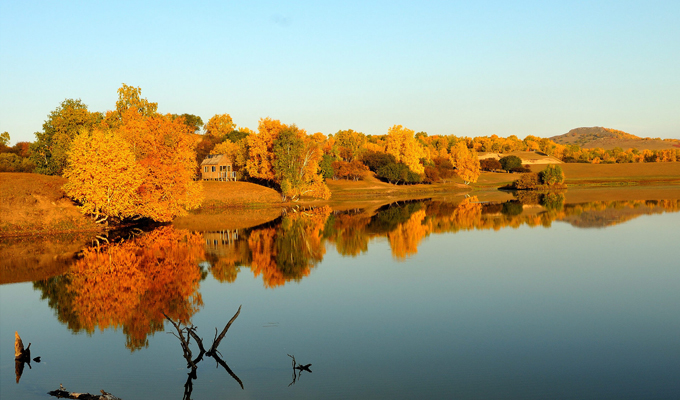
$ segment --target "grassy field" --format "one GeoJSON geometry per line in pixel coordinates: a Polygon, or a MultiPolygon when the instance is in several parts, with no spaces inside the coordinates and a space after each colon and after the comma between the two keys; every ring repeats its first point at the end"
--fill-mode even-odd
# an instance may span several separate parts
{"type": "Polygon", "coordinates": [[[66,198],[61,188],[66,181],[61,177],[24,173],[0,173],[0,235],[42,234],[56,232],[81,231],[98,231],[102,228],[81,214],[70,199],[66,198]]]}
{"type": "MultiPolygon", "coordinates": [[[[458,179],[431,185],[392,185],[378,180],[371,174],[361,181],[331,180],[327,183],[333,195],[329,201],[305,198],[298,202],[282,202],[280,194],[273,189],[246,182],[204,182],[205,196],[202,208],[185,217],[176,219],[176,226],[194,230],[197,226],[219,228],[226,226],[233,228],[257,225],[271,220],[280,215],[282,209],[299,205],[330,205],[336,210],[377,207],[390,202],[409,199],[430,198],[457,198],[471,193],[489,200],[506,198],[497,188],[508,184],[518,178],[519,174],[482,172],[476,185],[466,186],[458,179]]],[[[0,236],[101,230],[101,227],[82,215],[70,199],[66,198],[60,187],[66,182],[60,177],[18,173],[0,173],[0,236]]],[[[568,200],[605,198],[613,196],[617,199],[651,199],[674,198],[680,187],[680,163],[645,163],[641,164],[561,164],[569,189],[567,196],[568,200]],[[615,188],[627,190],[611,190],[615,188]]],[[[544,169],[544,165],[530,165],[531,170],[537,172],[544,169]]]]}
{"type": "MultiPolygon", "coordinates": [[[[640,163],[618,164],[596,164],[566,163],[560,165],[565,174],[566,182],[569,186],[605,186],[642,185],[680,185],[680,163],[640,163]]],[[[537,172],[543,169],[543,166],[531,166],[532,171],[537,172]]]]}

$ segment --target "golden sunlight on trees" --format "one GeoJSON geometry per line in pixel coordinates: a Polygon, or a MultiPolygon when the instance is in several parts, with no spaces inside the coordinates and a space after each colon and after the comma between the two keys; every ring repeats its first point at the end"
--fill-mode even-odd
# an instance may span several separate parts
{"type": "Polygon", "coordinates": [[[463,180],[466,185],[476,182],[480,174],[480,164],[477,156],[474,151],[470,151],[466,145],[462,142],[458,142],[455,146],[451,148],[451,153],[450,158],[452,163],[457,169],[457,173],[463,180]]]}
{"type": "Polygon", "coordinates": [[[99,113],[89,112],[87,106],[79,100],[67,99],[62,102],[58,108],[51,112],[44,124],[42,132],[36,132],[36,141],[30,145],[30,157],[35,166],[35,172],[50,175],[61,175],[67,162],[67,154],[76,135],[82,131],[91,129],[97,125],[103,116],[99,113]]]}
{"type": "Polygon", "coordinates": [[[217,114],[211,118],[205,126],[205,130],[206,134],[220,139],[224,138],[230,133],[235,130],[236,125],[234,124],[232,119],[229,114],[217,114]]]}
{"type": "Polygon", "coordinates": [[[97,328],[102,331],[106,329],[122,327],[127,339],[126,347],[134,351],[147,345],[148,335],[163,330],[164,314],[187,325],[203,303],[198,289],[201,278],[201,272],[197,262],[204,257],[201,235],[168,227],[163,227],[134,239],[117,244],[85,249],[82,257],[71,267],[67,289],[73,296],[73,316],[79,321],[73,326],[79,326],[90,334],[97,328]]]}
{"type": "Polygon", "coordinates": [[[323,155],[319,145],[302,131],[293,125],[280,131],[273,145],[275,178],[280,185],[283,197],[296,201],[303,195],[326,199],[330,198],[330,191],[324,182],[319,170],[319,163],[323,155]]]}
{"type": "Polygon", "coordinates": [[[401,125],[395,125],[389,129],[387,134],[385,152],[395,157],[396,161],[404,164],[408,166],[410,170],[418,174],[424,174],[424,167],[420,160],[426,156],[425,152],[422,146],[414,137],[414,131],[410,129],[402,127],[401,125]]]}
{"type": "Polygon", "coordinates": [[[67,192],[83,204],[83,213],[93,213],[97,216],[124,218],[131,217],[147,217],[160,222],[166,222],[200,205],[202,200],[202,184],[193,180],[196,173],[195,162],[195,141],[192,136],[192,129],[180,118],[155,113],[156,104],[139,99],[140,90],[125,85],[119,92],[121,98],[117,104],[118,109],[101,124],[110,130],[106,134],[101,131],[83,132],[77,149],[69,153],[67,172],[67,192]],[[106,170],[112,165],[123,174],[123,182],[114,185],[112,172],[106,170]],[[115,195],[123,203],[118,205],[111,204],[115,195]],[[111,141],[111,143],[93,143],[97,140],[111,141]],[[130,154],[135,158],[133,163],[130,154]]]}
{"type": "Polygon", "coordinates": [[[138,189],[142,183],[143,171],[138,166],[129,144],[113,131],[95,130],[91,132],[85,131],[76,137],[68,154],[68,163],[64,176],[68,181],[64,186],[65,193],[72,198],[81,203],[81,210],[88,214],[92,214],[99,219],[101,215],[104,220],[110,216],[122,219],[132,217],[138,214],[139,198],[138,189]]]}

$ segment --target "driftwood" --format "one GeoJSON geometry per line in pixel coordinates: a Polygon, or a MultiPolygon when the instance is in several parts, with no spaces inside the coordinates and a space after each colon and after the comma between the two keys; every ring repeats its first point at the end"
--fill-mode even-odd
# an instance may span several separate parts
{"type": "Polygon", "coordinates": [[[176,322],[164,314],[178,333],[169,332],[179,339],[187,365],[190,370],[187,380],[184,386],[184,391],[183,400],[190,400],[193,387],[193,380],[197,379],[197,364],[202,361],[204,356],[214,358],[219,368],[220,364],[235,381],[244,389],[243,383],[220,356],[222,355],[217,349],[230,327],[241,312],[241,305],[237,311],[218,336],[216,327],[212,346],[206,352],[202,340],[196,332],[197,328],[192,325],[182,328],[179,322],[176,322]],[[194,358],[190,345],[192,337],[197,345],[200,353],[194,358]]]}
{"type": "MultiPolygon", "coordinates": [[[[20,379],[22,375],[26,364],[27,364],[31,370],[31,354],[30,350],[31,342],[25,349],[21,338],[16,330],[15,332],[15,367],[16,383],[19,383],[20,379]]],[[[40,357],[37,357],[32,360],[38,363],[40,362],[40,357]]]]}
{"type": "Polygon", "coordinates": [[[298,379],[299,379],[302,372],[302,371],[306,371],[310,373],[312,373],[312,372],[309,368],[313,364],[297,364],[295,357],[292,355],[288,354],[288,356],[292,358],[293,378],[292,382],[288,385],[289,387],[294,384],[295,384],[298,379]],[[297,371],[297,376],[296,373],[296,369],[297,371]]]}
{"type": "Polygon", "coordinates": [[[59,398],[73,399],[84,400],[122,400],[115,396],[110,393],[104,392],[106,391],[100,389],[101,395],[94,395],[89,393],[85,393],[69,392],[60,384],[60,388],[57,390],[48,392],[49,395],[59,398]]]}

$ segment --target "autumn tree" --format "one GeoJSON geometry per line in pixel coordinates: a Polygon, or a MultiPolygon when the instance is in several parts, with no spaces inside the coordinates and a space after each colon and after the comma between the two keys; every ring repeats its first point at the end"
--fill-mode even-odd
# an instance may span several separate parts
{"type": "Polygon", "coordinates": [[[330,197],[330,191],[323,181],[319,168],[319,163],[322,158],[322,152],[317,143],[306,137],[305,132],[292,125],[281,130],[273,143],[275,181],[280,185],[283,197],[297,200],[303,195],[326,199],[330,197]]]}
{"type": "Polygon", "coordinates": [[[246,137],[249,157],[246,163],[246,172],[250,177],[272,183],[275,182],[274,161],[274,154],[273,149],[274,141],[278,138],[280,131],[288,127],[277,120],[273,120],[269,118],[260,119],[257,134],[251,134],[246,137]]]}
{"type": "Polygon", "coordinates": [[[558,165],[550,164],[542,171],[539,174],[541,181],[545,185],[553,186],[555,185],[564,183],[564,174],[561,167],[558,165]]]}
{"type": "Polygon", "coordinates": [[[228,114],[216,114],[211,118],[205,126],[205,134],[213,137],[222,139],[227,137],[227,135],[234,131],[236,127],[230,115],[228,114]]]}
{"type": "Polygon", "coordinates": [[[522,165],[522,161],[520,157],[512,155],[508,156],[506,156],[501,158],[499,161],[501,165],[504,170],[509,171],[513,169],[514,168],[523,166],[522,165]]]}
{"type": "Polygon", "coordinates": [[[424,171],[424,167],[420,160],[426,155],[421,145],[414,137],[414,131],[410,129],[402,127],[401,125],[395,125],[388,130],[386,141],[385,153],[393,155],[397,162],[401,162],[409,167],[410,170],[421,175],[424,171]]]}
{"type": "Polygon", "coordinates": [[[3,146],[9,146],[10,139],[10,135],[7,131],[0,133],[0,145],[3,146]]]}
{"type": "Polygon", "coordinates": [[[183,118],[184,123],[192,129],[192,133],[199,133],[201,129],[204,125],[202,118],[198,116],[191,114],[185,113],[180,115],[176,114],[172,114],[173,118],[183,118]]]}
{"type": "Polygon", "coordinates": [[[456,172],[463,180],[466,185],[476,182],[480,174],[480,164],[476,153],[467,148],[467,147],[463,142],[457,144],[454,148],[451,148],[451,161],[456,168],[456,172]]]}
{"type": "Polygon", "coordinates": [[[35,172],[48,175],[61,175],[66,164],[67,154],[74,138],[83,129],[88,130],[94,127],[102,118],[101,114],[89,112],[87,106],[79,99],[65,99],[60,106],[49,114],[48,119],[44,122],[42,132],[35,132],[36,140],[30,147],[31,160],[36,166],[35,172]]]}
{"type": "Polygon", "coordinates": [[[180,119],[174,119],[171,114],[163,115],[155,113],[155,104],[139,98],[139,91],[125,85],[119,92],[118,110],[109,114],[102,124],[113,132],[101,137],[99,132],[83,133],[83,145],[70,155],[68,189],[82,203],[84,213],[122,218],[131,216],[146,217],[161,222],[166,222],[199,206],[202,200],[202,184],[193,180],[196,174],[195,161],[195,140],[191,134],[191,128],[180,119]],[[110,159],[103,154],[107,151],[121,155],[124,164],[115,166],[120,171],[128,172],[125,190],[127,194],[121,195],[123,188],[107,186],[110,178],[103,170],[109,168],[110,159]],[[93,144],[96,137],[119,145],[118,150],[111,148],[101,149],[93,144]],[[95,176],[102,176],[105,181],[96,183],[105,187],[93,187],[91,182],[95,176]],[[111,196],[119,196],[120,208],[104,204],[113,201],[111,196]],[[141,174],[141,182],[136,186],[137,174],[141,174]],[[134,158],[134,167],[129,155],[128,150],[134,158]],[[128,193],[134,190],[136,195],[128,193]]]}
{"type": "Polygon", "coordinates": [[[144,173],[137,163],[129,144],[119,135],[112,131],[93,130],[83,132],[75,138],[68,154],[68,162],[63,175],[69,181],[63,186],[66,194],[81,204],[82,211],[88,214],[92,214],[102,221],[110,217],[122,219],[139,215],[140,197],[138,190],[142,183],[144,173]]]}
{"type": "Polygon", "coordinates": [[[138,191],[140,195],[139,215],[163,222],[170,221],[176,216],[185,215],[187,211],[199,207],[202,200],[202,183],[193,180],[196,174],[194,149],[196,143],[188,127],[181,120],[174,120],[170,114],[145,116],[141,114],[135,109],[129,109],[122,114],[123,123],[118,129],[119,134],[130,144],[139,165],[143,169],[144,178],[138,191]]]}
{"type": "Polygon", "coordinates": [[[338,152],[343,161],[351,162],[359,158],[362,152],[364,151],[366,142],[367,142],[366,135],[360,132],[356,132],[351,129],[347,130],[342,130],[337,132],[334,136],[335,143],[338,148],[338,152]]]}

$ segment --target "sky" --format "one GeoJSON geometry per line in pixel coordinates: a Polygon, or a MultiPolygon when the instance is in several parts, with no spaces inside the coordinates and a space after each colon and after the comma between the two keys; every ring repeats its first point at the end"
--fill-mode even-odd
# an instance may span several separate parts
{"type": "Polygon", "coordinates": [[[80,99],[93,111],[113,110],[122,83],[142,88],[142,96],[158,104],[160,113],[196,114],[206,122],[215,114],[229,113],[237,125],[257,130],[258,119],[268,117],[303,128],[309,133],[333,133],[348,128],[368,134],[384,134],[395,124],[433,135],[551,137],[578,127],[601,126],[622,130],[643,137],[680,138],[680,1],[376,1],[114,1],[64,1],[0,0],[0,132],[9,131],[12,143],[34,140],[47,116],[67,98],[80,99]]]}

